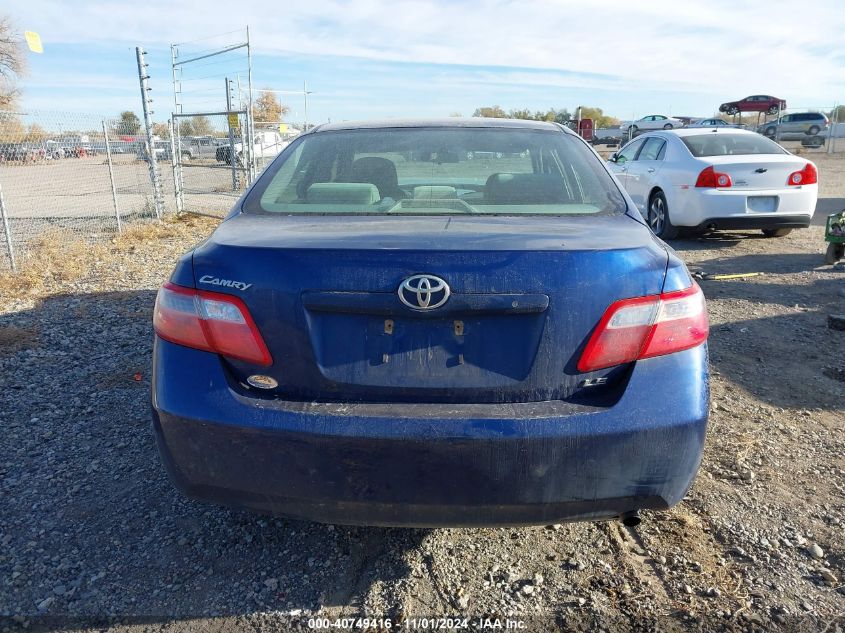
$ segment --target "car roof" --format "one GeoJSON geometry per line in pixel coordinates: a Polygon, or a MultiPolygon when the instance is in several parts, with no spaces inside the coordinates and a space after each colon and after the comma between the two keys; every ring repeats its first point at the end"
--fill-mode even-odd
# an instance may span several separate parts
{"type": "Polygon", "coordinates": [[[317,126],[311,132],[321,132],[343,130],[395,128],[500,128],[551,131],[563,131],[575,134],[571,130],[558,124],[549,122],[517,119],[473,117],[450,117],[448,118],[416,119],[385,119],[366,121],[347,121],[336,123],[330,123],[317,126]]]}
{"type": "Polygon", "coordinates": [[[738,134],[747,135],[757,135],[757,132],[735,128],[722,129],[718,127],[709,128],[711,127],[703,126],[705,127],[693,128],[687,129],[687,128],[668,130],[661,130],[660,133],[674,135],[680,137],[701,135],[708,134],[729,134],[734,135],[738,134]]]}

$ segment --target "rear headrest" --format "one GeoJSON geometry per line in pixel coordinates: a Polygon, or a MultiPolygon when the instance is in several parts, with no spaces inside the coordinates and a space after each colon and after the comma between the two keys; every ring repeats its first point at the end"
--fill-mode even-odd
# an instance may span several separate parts
{"type": "Polygon", "coordinates": [[[308,203],[341,204],[371,205],[377,203],[381,198],[375,185],[367,183],[344,183],[324,182],[311,184],[307,190],[306,199],[308,203]]]}
{"type": "Polygon", "coordinates": [[[485,194],[486,200],[492,204],[569,204],[573,202],[567,191],[565,183],[561,176],[550,174],[523,174],[497,173],[492,175],[486,180],[485,194]]]}
{"type": "Polygon", "coordinates": [[[393,162],[382,157],[362,157],[354,161],[351,166],[351,174],[350,181],[358,183],[370,183],[376,186],[382,197],[397,197],[398,179],[396,168],[393,162]]]}
{"type": "Polygon", "coordinates": [[[413,195],[414,199],[424,199],[428,200],[439,199],[453,199],[457,198],[457,192],[455,187],[449,186],[435,186],[423,185],[414,187],[413,195]]]}

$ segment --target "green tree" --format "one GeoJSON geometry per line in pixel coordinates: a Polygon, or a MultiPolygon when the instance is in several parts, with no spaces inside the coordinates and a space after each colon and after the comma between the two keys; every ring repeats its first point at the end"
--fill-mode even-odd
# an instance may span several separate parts
{"type": "Polygon", "coordinates": [[[507,117],[515,119],[532,120],[536,117],[527,109],[523,109],[515,110],[513,109],[508,112],[507,117]]]}
{"type": "Polygon", "coordinates": [[[214,129],[211,123],[207,117],[200,115],[192,117],[191,122],[191,126],[193,131],[193,135],[200,136],[209,136],[213,134],[214,129]]]}
{"type": "Polygon", "coordinates": [[[619,119],[604,114],[601,108],[585,106],[581,106],[581,118],[584,119],[588,118],[593,120],[594,128],[605,128],[618,126],[620,123],[619,119]]]}
{"type": "Polygon", "coordinates": [[[183,137],[187,136],[191,136],[195,135],[192,119],[180,118],[178,123],[179,129],[179,136],[183,137]]]}
{"type": "Polygon", "coordinates": [[[489,106],[477,108],[474,112],[472,116],[475,117],[502,118],[507,118],[507,114],[500,106],[497,105],[493,106],[489,106]]]}
{"type": "Polygon", "coordinates": [[[130,111],[123,111],[120,115],[120,119],[117,130],[119,134],[136,135],[140,133],[141,128],[141,124],[140,120],[134,112],[130,111]]]}

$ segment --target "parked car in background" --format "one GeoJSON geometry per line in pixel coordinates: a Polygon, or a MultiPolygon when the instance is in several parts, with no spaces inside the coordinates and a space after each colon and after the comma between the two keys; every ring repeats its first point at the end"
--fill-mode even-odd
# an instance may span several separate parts
{"type": "Polygon", "coordinates": [[[153,426],[161,456],[175,485],[190,496],[303,519],[345,524],[428,526],[539,524],[618,517],[636,525],[636,510],[669,508],[683,498],[699,467],[708,419],[707,315],[703,295],[676,254],[654,237],[601,160],[577,134],[555,123],[474,118],[327,124],[300,136],[261,174],[227,218],[204,243],[180,259],[169,281],[160,289],[155,306],[152,398],[153,426]],[[469,153],[485,152],[490,158],[469,160],[469,153]]]}
{"type": "MultiPolygon", "coordinates": [[[[254,137],[254,154],[257,159],[269,159],[275,157],[289,144],[290,140],[283,134],[275,130],[256,130],[254,137]]],[[[228,139],[224,139],[222,143],[214,149],[217,162],[230,163],[230,148],[228,139]]],[[[237,137],[234,146],[236,159],[240,164],[243,154],[243,145],[241,137],[237,137]]]]}
{"type": "Polygon", "coordinates": [[[826,133],[828,129],[829,121],[825,114],[818,112],[805,112],[784,115],[778,119],[764,123],[757,128],[758,132],[769,137],[776,137],[783,140],[800,140],[807,136],[815,136],[826,133]]]}
{"type": "Polygon", "coordinates": [[[683,121],[679,119],[660,115],[650,115],[634,121],[623,122],[620,126],[621,132],[626,132],[630,129],[635,134],[639,131],[663,129],[670,129],[683,127],[683,121]]]}
{"type": "Polygon", "coordinates": [[[599,128],[594,131],[593,137],[589,142],[595,146],[599,145],[616,146],[621,145],[624,135],[620,128],[599,128]]]}
{"type": "MultiPolygon", "coordinates": [[[[153,144],[155,155],[157,161],[164,160],[170,160],[172,153],[170,140],[155,140],[153,144]]],[[[145,142],[141,142],[137,144],[138,158],[145,161],[148,160],[147,148],[145,142]]]]}
{"type": "Polygon", "coordinates": [[[787,108],[787,106],[784,100],[768,95],[752,95],[738,101],[724,103],[720,105],[719,111],[731,115],[743,112],[762,112],[770,114],[775,114],[787,108]]]}
{"type": "Polygon", "coordinates": [[[736,124],[732,124],[718,118],[711,118],[709,119],[701,119],[693,122],[686,126],[690,128],[733,128],[737,129],[746,127],[736,124]]]}
{"type": "Polygon", "coordinates": [[[729,129],[693,129],[648,133],[632,141],[610,157],[609,165],[657,236],[666,239],[674,239],[684,228],[692,232],[719,229],[762,229],[766,237],[782,237],[793,229],[809,226],[815,209],[818,192],[816,167],[812,162],[791,154],[775,142],[752,131],[729,129]]]}
{"type": "Polygon", "coordinates": [[[228,138],[225,139],[211,136],[190,136],[180,138],[180,151],[183,160],[199,159],[203,158],[216,159],[217,152],[218,148],[228,143],[228,138]]]}

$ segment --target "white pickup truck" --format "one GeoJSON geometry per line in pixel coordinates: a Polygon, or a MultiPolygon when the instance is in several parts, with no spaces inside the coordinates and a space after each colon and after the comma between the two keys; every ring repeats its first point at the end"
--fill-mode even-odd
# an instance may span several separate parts
{"type": "MultiPolygon", "coordinates": [[[[257,159],[265,163],[276,156],[289,144],[292,137],[289,133],[284,135],[277,130],[263,131],[256,130],[254,141],[254,154],[257,159]]],[[[230,163],[230,148],[228,142],[227,141],[216,149],[216,158],[218,162],[226,163],[230,163]]],[[[240,137],[237,137],[234,146],[236,157],[239,163],[242,161],[243,147],[240,137]]]]}

